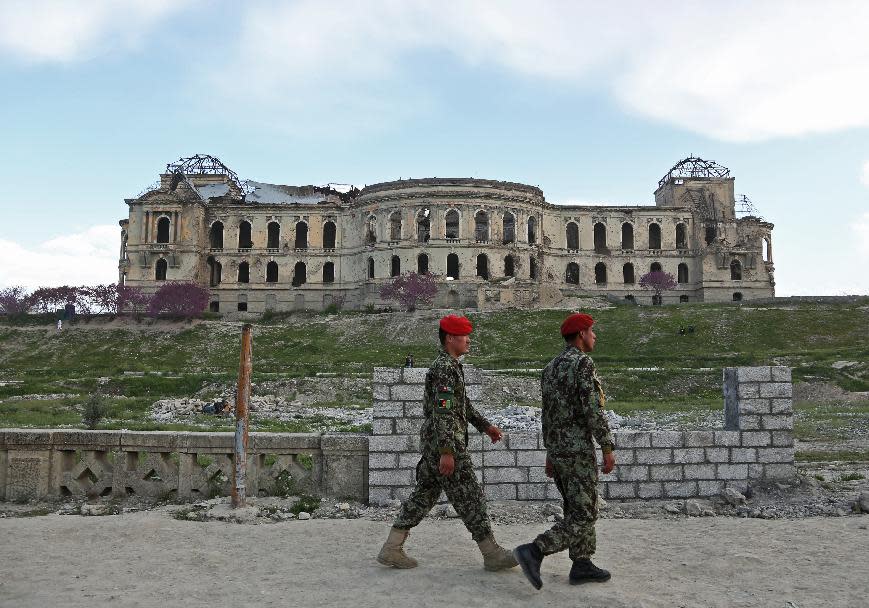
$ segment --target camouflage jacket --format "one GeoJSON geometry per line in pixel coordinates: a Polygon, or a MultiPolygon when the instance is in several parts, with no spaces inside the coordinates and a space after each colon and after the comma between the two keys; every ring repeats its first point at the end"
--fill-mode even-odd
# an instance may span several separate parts
{"type": "Polygon", "coordinates": [[[594,438],[605,452],[611,451],[615,444],[603,411],[604,395],[591,358],[574,346],[568,346],[544,368],[541,381],[543,408],[542,413],[543,440],[548,452],[554,454],[582,454],[594,459],[594,438]]]}
{"type": "Polygon", "coordinates": [[[426,374],[423,412],[425,418],[421,431],[421,445],[423,454],[429,456],[447,453],[457,455],[466,453],[468,440],[467,425],[471,424],[482,433],[491,425],[472,405],[466,394],[464,375],[461,363],[442,349],[426,374]]]}

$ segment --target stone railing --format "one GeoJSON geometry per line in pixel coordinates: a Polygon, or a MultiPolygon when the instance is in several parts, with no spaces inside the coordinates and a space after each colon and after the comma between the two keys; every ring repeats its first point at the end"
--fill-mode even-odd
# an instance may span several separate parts
{"type": "MultiPolygon", "coordinates": [[[[784,367],[753,367],[724,369],[725,423],[723,430],[674,431],[615,431],[617,466],[613,473],[601,476],[601,492],[604,497],[616,499],[700,497],[719,494],[728,486],[744,491],[751,480],[785,478],[794,475],[793,426],[791,370],[784,367]]],[[[406,498],[414,485],[415,467],[419,459],[419,429],[422,423],[423,385],[426,369],[376,368],[374,374],[374,434],[369,443],[369,498],[374,503],[406,498]]],[[[535,500],[560,498],[555,485],[545,476],[545,452],[540,433],[511,433],[495,445],[471,428],[468,448],[487,497],[498,500],[535,500]]],[[[482,377],[479,370],[465,365],[468,395],[472,401],[482,390],[482,377]]]]}
{"type": "MultiPolygon", "coordinates": [[[[232,474],[233,433],[215,433],[99,431],[67,431],[0,429],[0,499],[14,501],[54,497],[107,497],[122,498],[135,495],[153,499],[195,500],[229,494],[232,474]]],[[[306,491],[367,501],[367,437],[342,435],[250,433],[247,469],[247,495],[253,496],[296,491],[306,491]]]]}

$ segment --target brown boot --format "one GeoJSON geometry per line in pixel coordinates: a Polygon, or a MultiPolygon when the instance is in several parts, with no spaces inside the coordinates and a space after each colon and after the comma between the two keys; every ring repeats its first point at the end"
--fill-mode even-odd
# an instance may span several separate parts
{"type": "Polygon", "coordinates": [[[493,536],[491,535],[478,542],[479,547],[484,559],[484,568],[488,571],[497,571],[514,567],[518,565],[518,563],[511,552],[498,545],[493,536]]]}
{"type": "Polygon", "coordinates": [[[393,527],[390,531],[388,538],[377,557],[377,561],[381,564],[401,569],[407,569],[417,567],[418,562],[404,553],[403,544],[409,533],[409,530],[404,530],[393,527]]]}

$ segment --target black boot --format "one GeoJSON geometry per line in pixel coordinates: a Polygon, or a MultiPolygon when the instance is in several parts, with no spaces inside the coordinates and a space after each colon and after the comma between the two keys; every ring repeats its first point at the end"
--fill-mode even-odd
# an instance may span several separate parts
{"type": "Polygon", "coordinates": [[[587,558],[583,559],[577,559],[573,561],[573,565],[570,571],[569,576],[570,584],[582,584],[588,582],[607,582],[611,577],[610,572],[606,570],[599,568],[592,563],[590,559],[587,558]]]}
{"type": "Polygon", "coordinates": [[[513,554],[516,560],[521,567],[524,574],[531,584],[538,590],[542,588],[542,580],[540,574],[540,568],[544,555],[534,542],[518,546],[513,550],[513,554]]]}

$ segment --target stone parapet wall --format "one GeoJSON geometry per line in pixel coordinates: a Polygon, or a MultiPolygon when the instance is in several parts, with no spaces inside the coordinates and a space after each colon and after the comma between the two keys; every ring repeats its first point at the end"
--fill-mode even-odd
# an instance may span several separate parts
{"type": "MultiPolygon", "coordinates": [[[[617,466],[613,473],[601,476],[601,496],[614,499],[677,498],[714,496],[729,486],[744,492],[752,480],[788,478],[794,475],[793,422],[791,372],[787,367],[744,367],[724,369],[725,430],[671,431],[615,431],[617,466]]],[[[406,498],[413,487],[420,446],[419,431],[422,421],[423,383],[427,369],[375,368],[373,385],[374,403],[373,435],[369,445],[369,498],[374,503],[406,498]]],[[[509,433],[496,445],[470,427],[469,450],[479,479],[488,498],[496,500],[540,500],[561,498],[553,482],[545,476],[545,451],[540,433],[509,433]]],[[[465,365],[468,394],[472,402],[482,389],[482,376],[478,370],[465,365]]]]}
{"type": "MultiPolygon", "coordinates": [[[[0,433],[0,500],[16,501],[57,497],[120,497],[139,496],[151,499],[196,500],[218,495],[230,495],[234,433],[148,432],[2,429],[0,433]]],[[[367,501],[368,437],[343,435],[250,433],[247,469],[247,492],[248,496],[267,495],[291,489],[367,501]]]]}

